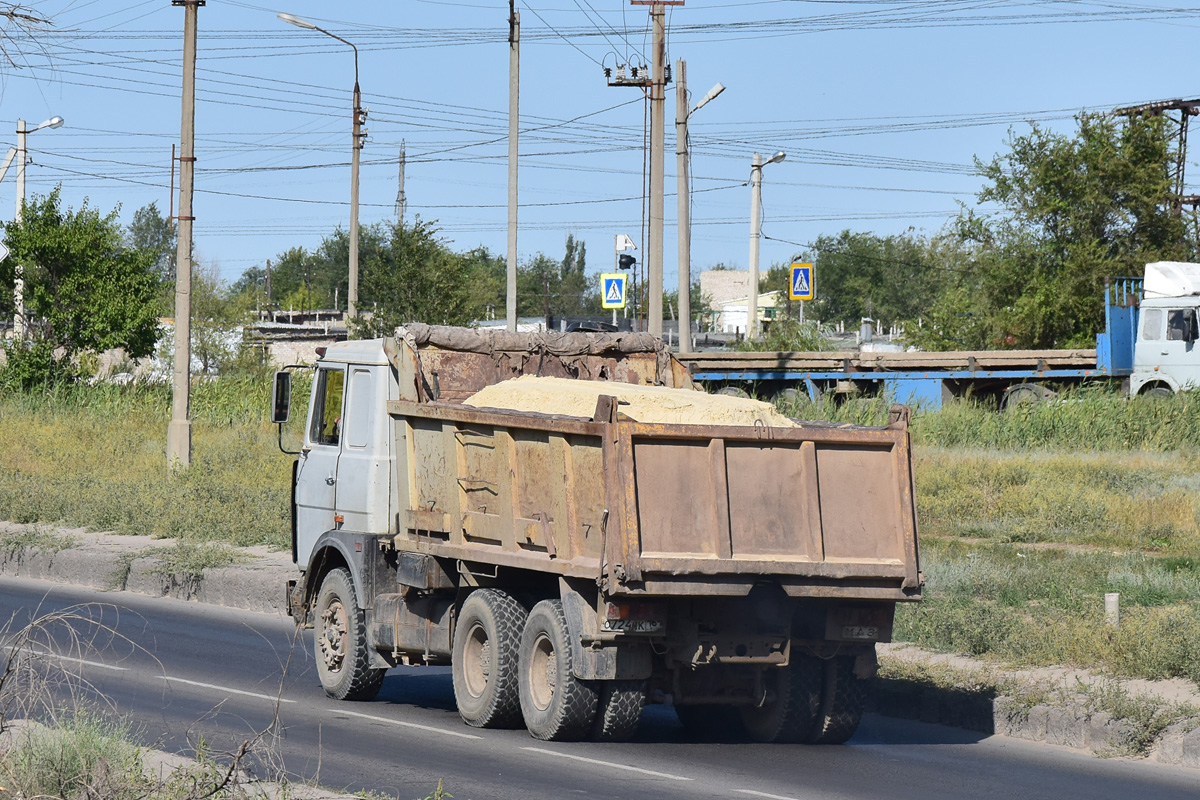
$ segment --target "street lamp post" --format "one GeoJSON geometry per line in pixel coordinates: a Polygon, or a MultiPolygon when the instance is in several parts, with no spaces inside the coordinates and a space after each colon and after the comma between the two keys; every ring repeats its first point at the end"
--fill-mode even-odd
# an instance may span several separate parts
{"type": "Polygon", "coordinates": [[[350,230],[349,235],[349,280],[347,318],[354,318],[357,313],[359,269],[359,227],[358,223],[360,152],[368,132],[362,125],[367,116],[367,110],[362,108],[360,95],[358,53],[357,47],[351,42],[308,21],[286,13],[278,13],[278,19],[298,27],[317,31],[351,47],[354,53],[355,75],[353,100],[350,230]]]}
{"type": "Polygon", "coordinates": [[[724,91],[725,87],[718,82],[689,112],[687,105],[686,72],[686,62],[678,59],[676,67],[677,105],[676,113],[677,157],[678,293],[680,334],[678,352],[691,353],[690,254],[691,233],[689,169],[690,165],[690,153],[688,143],[688,123],[690,116],[724,91]]]}
{"type": "Polygon", "coordinates": [[[758,332],[759,258],[759,243],[761,235],[761,196],[762,168],[767,164],[782,162],[786,156],[784,152],[780,151],[765,162],[760,154],[754,153],[752,158],[751,183],[752,194],[751,203],[749,267],[750,271],[747,310],[747,340],[757,339],[758,332]]]}
{"type": "MultiPolygon", "coordinates": [[[[65,123],[61,116],[55,116],[30,129],[22,118],[17,120],[16,175],[16,199],[14,221],[19,224],[23,218],[23,209],[25,202],[25,170],[27,158],[27,134],[46,128],[59,128],[65,123]]],[[[14,267],[15,276],[14,285],[14,337],[23,338],[26,330],[25,317],[23,266],[18,262],[14,267]]]]}

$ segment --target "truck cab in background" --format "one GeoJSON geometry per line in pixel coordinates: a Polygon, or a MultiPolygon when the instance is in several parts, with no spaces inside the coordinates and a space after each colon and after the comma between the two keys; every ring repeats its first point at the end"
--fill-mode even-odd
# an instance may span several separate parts
{"type": "Polygon", "coordinates": [[[1133,368],[1128,392],[1132,395],[1164,395],[1200,386],[1200,322],[1197,315],[1200,307],[1200,265],[1176,262],[1157,262],[1148,265],[1137,320],[1136,340],[1133,344],[1133,368]]]}

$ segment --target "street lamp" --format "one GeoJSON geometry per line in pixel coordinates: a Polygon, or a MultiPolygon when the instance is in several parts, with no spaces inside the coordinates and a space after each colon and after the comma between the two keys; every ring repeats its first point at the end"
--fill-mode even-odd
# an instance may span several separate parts
{"type": "Polygon", "coordinates": [[[689,117],[725,90],[724,84],[718,83],[689,111],[687,107],[686,72],[686,61],[678,60],[676,65],[677,105],[676,131],[677,137],[677,210],[678,245],[678,293],[680,334],[678,353],[691,353],[690,260],[691,222],[690,217],[690,183],[689,178],[690,156],[688,145],[688,123],[689,117]]]}
{"type": "MultiPolygon", "coordinates": [[[[26,138],[28,134],[47,128],[60,128],[64,123],[62,116],[55,116],[30,129],[22,118],[17,120],[17,143],[15,154],[17,167],[16,180],[16,200],[14,221],[19,224],[22,220],[25,201],[25,170],[27,158],[26,138]]],[[[25,333],[25,315],[23,266],[18,262],[14,267],[15,278],[14,283],[14,306],[15,310],[13,330],[15,338],[23,338],[25,333]]],[[[6,163],[0,176],[1,180],[8,167],[6,163]]]]}
{"type": "Polygon", "coordinates": [[[353,43],[308,21],[287,13],[278,13],[278,19],[301,28],[318,31],[351,47],[354,53],[355,77],[353,97],[352,155],[349,257],[349,284],[347,317],[352,318],[356,316],[358,297],[358,280],[359,276],[358,253],[359,230],[358,225],[360,152],[369,131],[361,127],[367,116],[367,110],[361,107],[359,81],[358,49],[353,43]]]}
{"type": "Polygon", "coordinates": [[[751,212],[750,251],[749,255],[750,265],[749,293],[747,307],[747,340],[755,340],[758,336],[759,255],[759,242],[761,235],[761,186],[763,165],[781,162],[787,157],[782,150],[764,162],[760,154],[754,152],[752,160],[751,183],[752,194],[751,203],[751,212]]]}

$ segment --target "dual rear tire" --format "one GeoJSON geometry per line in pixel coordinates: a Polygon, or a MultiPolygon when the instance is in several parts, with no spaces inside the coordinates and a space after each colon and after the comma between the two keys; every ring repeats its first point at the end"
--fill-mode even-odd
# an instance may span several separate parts
{"type": "Polygon", "coordinates": [[[640,717],[644,688],[642,681],[587,681],[575,677],[570,635],[560,600],[539,601],[530,611],[506,593],[492,588],[475,590],[463,604],[455,630],[452,661],[453,685],[460,715],[468,725],[486,728],[513,728],[524,724],[534,738],[551,741],[571,741],[589,738],[598,741],[625,741],[635,733],[640,717]]]}

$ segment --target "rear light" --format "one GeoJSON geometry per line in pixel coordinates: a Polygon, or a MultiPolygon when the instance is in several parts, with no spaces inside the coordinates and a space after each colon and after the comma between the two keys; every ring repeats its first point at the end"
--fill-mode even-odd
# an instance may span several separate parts
{"type": "Polygon", "coordinates": [[[314,348],[317,355],[318,359],[320,359],[324,357],[327,351],[327,347],[323,346],[314,348]]]}

